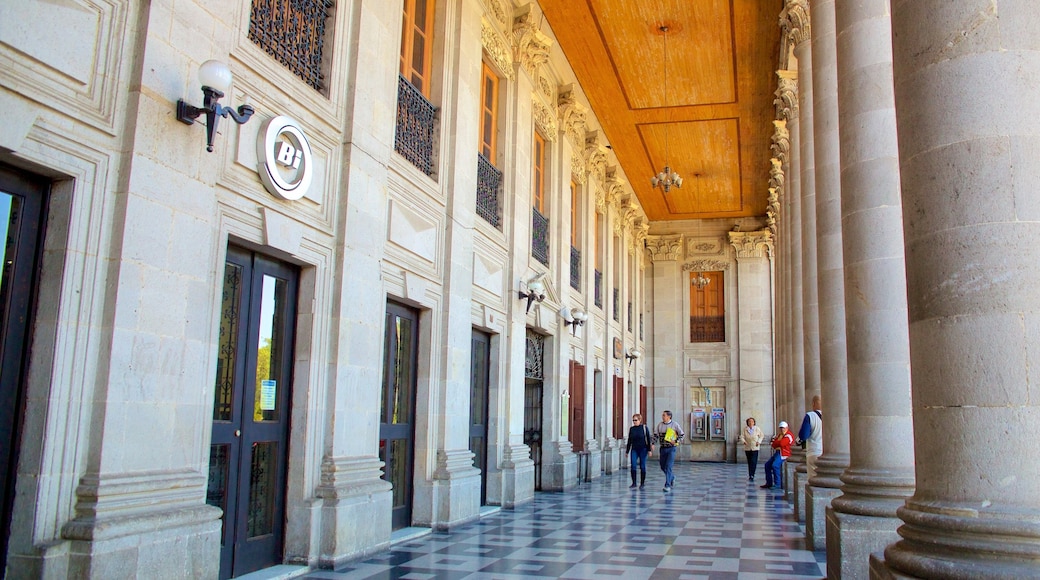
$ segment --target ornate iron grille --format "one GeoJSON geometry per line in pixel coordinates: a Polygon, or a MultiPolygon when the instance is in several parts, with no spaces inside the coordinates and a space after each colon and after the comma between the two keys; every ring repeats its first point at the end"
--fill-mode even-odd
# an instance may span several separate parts
{"type": "Polygon", "coordinates": [[[326,88],[322,65],[326,23],[333,0],[253,0],[252,5],[249,32],[250,39],[316,90],[322,91],[326,88]]]}
{"type": "Polygon", "coordinates": [[[702,317],[690,316],[691,342],[725,342],[725,321],[724,316],[706,316],[702,317]]]}
{"type": "Polygon", "coordinates": [[[547,266],[549,262],[548,254],[549,250],[549,226],[548,219],[541,214],[537,209],[532,208],[532,255],[540,262],[547,266]]]}
{"type": "Polygon", "coordinates": [[[544,337],[528,329],[526,336],[525,378],[537,380],[542,380],[544,375],[543,371],[544,351],[544,337]]]}
{"type": "Polygon", "coordinates": [[[613,290],[613,319],[616,321],[620,321],[620,292],[619,288],[614,287],[613,290]]]}
{"type": "Polygon", "coordinates": [[[501,217],[499,195],[503,172],[498,169],[482,154],[478,152],[478,176],[476,210],[478,215],[495,227],[501,229],[501,217]]]}
{"type": "Polygon", "coordinates": [[[633,303],[628,301],[627,306],[627,317],[626,319],[627,329],[630,333],[633,329],[633,303]]]}
{"type": "Polygon", "coordinates": [[[602,309],[603,304],[602,293],[602,273],[598,270],[594,270],[594,305],[602,309]]]}
{"type": "Polygon", "coordinates": [[[395,143],[395,150],[427,175],[433,175],[433,142],[436,107],[416,88],[407,79],[399,75],[398,110],[395,143]]]}
{"type": "Polygon", "coordinates": [[[577,290],[581,291],[581,251],[572,246],[570,256],[570,283],[571,287],[577,290]]]}
{"type": "Polygon", "coordinates": [[[639,338],[641,341],[644,340],[644,317],[643,313],[639,313],[639,338]]]}

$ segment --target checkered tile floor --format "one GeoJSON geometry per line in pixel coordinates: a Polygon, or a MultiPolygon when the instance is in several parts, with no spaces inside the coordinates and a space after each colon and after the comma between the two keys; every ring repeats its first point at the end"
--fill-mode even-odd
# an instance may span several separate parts
{"type": "Polygon", "coordinates": [[[803,527],[794,520],[791,508],[779,492],[758,488],[764,476],[760,467],[755,482],[748,482],[744,464],[676,463],[676,487],[668,494],[662,492],[663,476],[655,462],[651,463],[645,490],[630,490],[628,470],[587,483],[568,493],[537,493],[533,501],[514,510],[504,510],[447,533],[435,533],[393,546],[387,553],[331,571],[314,571],[304,578],[329,580],[360,579],[424,579],[619,578],[627,580],[658,579],[762,580],[822,578],[827,574],[823,553],[806,550],[803,527]]]}

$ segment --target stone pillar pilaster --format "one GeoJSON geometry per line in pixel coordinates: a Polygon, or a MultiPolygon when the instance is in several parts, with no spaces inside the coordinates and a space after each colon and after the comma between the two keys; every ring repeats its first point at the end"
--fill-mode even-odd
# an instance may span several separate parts
{"type": "Polygon", "coordinates": [[[825,509],[838,494],[841,483],[839,477],[848,465],[849,444],[848,423],[848,380],[846,344],[844,274],[841,217],[841,199],[835,17],[835,0],[812,0],[813,56],[813,106],[814,116],[818,274],[820,329],[820,356],[821,388],[824,416],[823,442],[824,452],[816,462],[816,474],[810,474],[806,496],[806,536],[815,550],[825,549],[825,509]]]}
{"type": "Polygon", "coordinates": [[[841,495],[833,499],[825,517],[828,578],[861,579],[869,576],[869,555],[898,539],[896,510],[913,491],[914,476],[913,430],[911,411],[910,367],[898,154],[891,63],[891,27],[887,0],[863,0],[857,4],[843,3],[836,4],[836,31],[841,40],[837,55],[841,150],[841,188],[847,348],[850,443],[849,466],[841,476],[841,495]]]}
{"type": "MultiPolygon", "coordinates": [[[[678,235],[668,236],[651,236],[646,240],[653,264],[653,295],[654,311],[653,338],[654,350],[652,363],[654,380],[653,401],[651,407],[658,416],[663,409],[671,409],[678,418],[682,416],[675,402],[683,400],[682,384],[683,336],[685,331],[682,290],[686,288],[682,282],[679,261],[682,251],[682,238],[678,235]]],[[[654,426],[657,422],[651,418],[647,422],[654,426]]]]}
{"type": "Polygon", "coordinates": [[[1033,3],[998,0],[969,6],[937,0],[892,1],[893,63],[903,205],[917,489],[897,513],[903,524],[898,530],[901,539],[871,560],[871,575],[877,578],[1034,578],[1040,568],[1040,404],[1037,387],[1040,353],[1040,245],[1040,185],[1040,107],[1035,81],[1040,75],[1040,52],[1034,32],[1040,28],[1040,12],[1033,3]]]}

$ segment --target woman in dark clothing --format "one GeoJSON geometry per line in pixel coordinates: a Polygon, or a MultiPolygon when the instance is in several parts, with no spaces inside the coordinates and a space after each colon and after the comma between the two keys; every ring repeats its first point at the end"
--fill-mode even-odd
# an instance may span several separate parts
{"type": "Polygon", "coordinates": [[[631,465],[631,482],[630,489],[636,489],[636,479],[637,459],[640,476],[639,490],[644,488],[646,476],[646,461],[648,456],[652,455],[652,436],[650,430],[643,424],[641,414],[635,414],[632,418],[633,424],[629,431],[626,447],[626,453],[629,454],[631,465]]]}

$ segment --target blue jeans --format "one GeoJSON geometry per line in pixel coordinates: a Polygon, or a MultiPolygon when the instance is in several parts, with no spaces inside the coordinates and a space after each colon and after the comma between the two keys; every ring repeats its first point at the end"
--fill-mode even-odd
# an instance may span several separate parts
{"type": "Polygon", "coordinates": [[[673,467],[675,458],[676,448],[675,446],[667,447],[662,445],[659,450],[659,457],[661,468],[665,475],[665,487],[671,487],[674,482],[673,467]]]}
{"type": "Polygon", "coordinates": [[[782,484],[782,479],[781,472],[784,459],[778,450],[768,459],[765,465],[766,477],[766,486],[780,488],[782,484]]]}
{"type": "Polygon", "coordinates": [[[631,472],[635,473],[638,465],[639,470],[645,472],[646,470],[646,463],[649,449],[645,448],[639,449],[633,447],[630,452],[631,472]]]}

